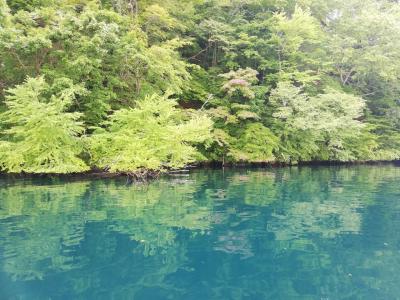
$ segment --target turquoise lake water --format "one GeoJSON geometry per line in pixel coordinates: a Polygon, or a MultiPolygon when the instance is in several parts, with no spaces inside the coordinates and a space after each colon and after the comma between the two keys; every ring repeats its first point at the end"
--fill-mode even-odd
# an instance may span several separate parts
{"type": "Polygon", "coordinates": [[[210,299],[400,299],[400,167],[387,165],[381,166],[331,167],[301,167],[254,170],[203,170],[164,178],[147,184],[127,185],[124,179],[78,181],[55,179],[0,179],[0,299],[210,299]]]}

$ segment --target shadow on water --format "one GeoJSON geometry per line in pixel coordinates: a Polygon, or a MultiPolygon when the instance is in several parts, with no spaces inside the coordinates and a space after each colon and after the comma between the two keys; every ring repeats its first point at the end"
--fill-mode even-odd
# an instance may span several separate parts
{"type": "Polygon", "coordinates": [[[388,165],[384,166],[322,167],[298,167],[270,169],[255,169],[197,170],[142,184],[127,186],[124,178],[68,182],[62,179],[0,179],[0,286],[4,299],[398,299],[400,292],[400,237],[398,233],[400,229],[400,168],[388,165]]]}

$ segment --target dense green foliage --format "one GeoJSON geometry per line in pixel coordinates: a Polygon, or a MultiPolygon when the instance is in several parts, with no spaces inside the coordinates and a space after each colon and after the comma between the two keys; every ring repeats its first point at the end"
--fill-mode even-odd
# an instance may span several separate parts
{"type": "Polygon", "coordinates": [[[201,143],[208,139],[210,135],[209,129],[212,125],[211,120],[205,116],[197,115],[191,116],[187,122],[182,121],[182,112],[175,108],[175,102],[159,96],[153,95],[137,102],[137,107],[132,109],[121,109],[111,116],[105,125],[106,129],[100,128],[96,130],[90,139],[92,157],[95,165],[113,171],[128,172],[132,170],[144,169],[159,170],[166,168],[177,168],[182,167],[187,163],[193,161],[197,153],[190,143],[201,143]]]}
{"type": "Polygon", "coordinates": [[[0,142],[0,154],[1,168],[9,172],[18,172],[43,173],[47,172],[58,173],[67,173],[87,170],[87,165],[77,156],[83,151],[83,145],[80,136],[84,130],[82,123],[78,121],[81,114],[77,112],[71,113],[65,112],[67,106],[71,104],[73,98],[78,89],[68,81],[56,84],[65,84],[70,86],[59,91],[53,86],[49,88],[41,76],[36,79],[29,78],[26,83],[9,90],[5,103],[8,110],[2,114],[2,121],[7,128],[2,131],[8,140],[0,142]],[[51,93],[51,97],[47,100],[46,93],[51,93]]]}
{"type": "Polygon", "coordinates": [[[0,130],[0,169],[7,172],[58,173],[80,172],[90,167],[112,171],[129,172],[144,169],[162,170],[179,167],[199,159],[226,162],[284,162],[294,164],[302,161],[323,160],[355,161],[360,160],[391,160],[400,158],[400,63],[400,3],[388,0],[285,0],[187,0],[104,0],[100,1],[58,0],[0,1],[0,108],[2,112],[0,130]]]}

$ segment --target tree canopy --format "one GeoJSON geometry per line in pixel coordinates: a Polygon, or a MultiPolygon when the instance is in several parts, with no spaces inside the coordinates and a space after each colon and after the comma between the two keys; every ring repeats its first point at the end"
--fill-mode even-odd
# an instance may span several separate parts
{"type": "Polygon", "coordinates": [[[400,158],[400,7],[398,1],[354,0],[345,1],[311,0],[259,1],[153,0],[45,0],[11,1],[0,0],[0,170],[4,172],[55,173],[81,172],[92,168],[113,172],[133,172],[144,169],[161,170],[176,168],[198,161],[233,163],[261,163],[283,162],[292,164],[314,160],[345,161],[391,160],[400,158]]]}

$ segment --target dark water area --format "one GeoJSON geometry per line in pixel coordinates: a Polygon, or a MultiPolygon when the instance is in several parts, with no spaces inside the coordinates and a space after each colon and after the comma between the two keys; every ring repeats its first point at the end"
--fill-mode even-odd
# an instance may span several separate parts
{"type": "Polygon", "coordinates": [[[269,169],[197,170],[187,174],[178,174],[145,184],[127,185],[124,179],[69,181],[62,179],[0,179],[0,299],[286,299],[400,299],[400,167],[392,165],[374,166],[298,167],[269,169]]]}

